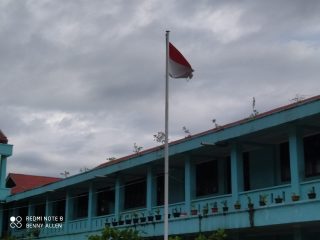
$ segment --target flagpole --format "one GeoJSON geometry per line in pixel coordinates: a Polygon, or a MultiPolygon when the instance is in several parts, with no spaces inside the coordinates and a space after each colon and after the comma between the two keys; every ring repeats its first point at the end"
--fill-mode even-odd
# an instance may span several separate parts
{"type": "Polygon", "coordinates": [[[168,126],[169,112],[169,69],[168,71],[169,63],[169,32],[171,32],[167,30],[166,33],[166,74],[165,95],[165,151],[164,174],[164,240],[168,240],[168,226],[169,228],[168,219],[168,215],[169,211],[168,207],[169,201],[169,157],[168,140],[169,130],[168,126]]]}

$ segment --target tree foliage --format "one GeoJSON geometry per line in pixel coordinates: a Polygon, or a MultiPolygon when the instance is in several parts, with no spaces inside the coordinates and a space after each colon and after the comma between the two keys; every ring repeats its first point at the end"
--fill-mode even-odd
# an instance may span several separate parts
{"type": "Polygon", "coordinates": [[[201,234],[196,237],[195,240],[225,240],[227,237],[227,235],[224,229],[218,229],[212,233],[209,237],[204,236],[206,235],[201,234]]]}
{"type": "Polygon", "coordinates": [[[197,240],[207,240],[207,237],[205,235],[201,234],[199,235],[194,239],[197,240]]]}
{"type": "Polygon", "coordinates": [[[13,236],[8,236],[1,238],[1,240],[16,240],[17,238],[13,236]]]}
{"type": "Polygon", "coordinates": [[[139,232],[137,230],[129,229],[131,228],[121,230],[109,227],[103,228],[102,235],[95,235],[89,236],[88,240],[110,240],[108,239],[117,240],[142,240],[142,237],[139,236],[139,232]]]}
{"type": "Polygon", "coordinates": [[[208,240],[225,240],[227,237],[227,235],[224,229],[217,229],[213,234],[209,236],[208,240]]]}
{"type": "Polygon", "coordinates": [[[168,238],[170,239],[168,240],[181,240],[183,239],[179,236],[173,236],[175,237],[172,236],[168,238]]]}

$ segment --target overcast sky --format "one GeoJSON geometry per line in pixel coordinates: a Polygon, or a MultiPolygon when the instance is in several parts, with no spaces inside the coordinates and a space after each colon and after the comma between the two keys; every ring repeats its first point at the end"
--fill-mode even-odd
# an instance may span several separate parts
{"type": "Polygon", "coordinates": [[[297,94],[308,97],[320,94],[320,1],[315,0],[239,1],[180,1],[148,0],[144,1],[96,0],[38,0],[34,1],[2,0],[0,4],[0,86],[1,90],[0,99],[1,112],[0,127],[14,146],[14,155],[8,159],[8,172],[57,176],[66,169],[72,174],[79,173],[80,168],[91,168],[104,162],[109,157],[121,157],[132,153],[134,142],[145,149],[157,145],[152,135],[164,128],[165,29],[171,30],[170,40],[187,58],[195,71],[192,81],[170,80],[170,140],[185,137],[181,127],[186,126],[193,134],[213,128],[212,118],[220,125],[250,116],[252,109],[252,97],[256,97],[256,109],[261,112],[289,103],[297,94]]]}

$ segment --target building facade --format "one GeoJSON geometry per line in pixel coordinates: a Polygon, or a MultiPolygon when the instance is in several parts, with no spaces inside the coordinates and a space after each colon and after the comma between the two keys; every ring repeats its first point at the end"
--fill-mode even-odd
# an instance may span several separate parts
{"type": "MultiPolygon", "coordinates": [[[[170,214],[169,225],[169,235],[182,235],[187,239],[201,232],[205,233],[221,228],[226,229],[230,239],[250,240],[255,239],[277,239],[286,240],[319,239],[320,230],[320,96],[311,98],[260,114],[223,126],[170,143],[169,151],[170,159],[169,210],[170,214]]],[[[151,149],[105,163],[89,171],[19,193],[9,194],[7,189],[1,190],[1,235],[11,235],[22,238],[33,232],[41,239],[84,239],[93,234],[99,234],[106,224],[116,228],[134,228],[140,231],[143,236],[152,239],[160,238],[163,234],[164,163],[163,158],[163,145],[151,149]],[[60,219],[27,219],[26,216],[52,216],[60,219]],[[14,226],[17,216],[21,217],[21,227],[14,226]],[[43,224],[39,232],[36,224],[43,224]]],[[[0,153],[3,159],[11,155],[9,151],[0,153]]],[[[10,145],[2,143],[0,149],[10,145]]],[[[6,174],[4,169],[0,174],[6,174]]]]}

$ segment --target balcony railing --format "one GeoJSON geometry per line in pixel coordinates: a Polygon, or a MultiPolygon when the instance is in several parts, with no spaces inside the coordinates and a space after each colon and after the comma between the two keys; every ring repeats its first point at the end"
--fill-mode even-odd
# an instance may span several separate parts
{"type": "Polygon", "coordinates": [[[98,230],[103,229],[108,221],[108,219],[110,219],[114,218],[114,216],[112,213],[111,215],[107,215],[95,217],[92,218],[91,226],[91,230],[93,231],[97,231],[98,230]]]}
{"type": "MultiPolygon", "coordinates": [[[[185,225],[187,230],[194,231],[199,225],[199,221],[202,221],[203,232],[208,227],[215,224],[224,228],[245,227],[249,227],[250,206],[248,206],[249,200],[253,205],[257,226],[270,225],[278,223],[286,223],[303,221],[314,220],[320,220],[320,218],[317,214],[313,214],[314,210],[320,208],[320,179],[305,182],[300,183],[300,193],[299,198],[293,199],[293,195],[291,185],[289,184],[254,190],[239,193],[238,202],[241,206],[239,208],[233,205],[236,203],[231,194],[222,195],[192,200],[190,206],[186,206],[185,202],[181,202],[169,205],[170,220],[169,218],[171,233],[178,234],[185,225]],[[310,199],[309,192],[315,192],[317,197],[310,199]],[[295,211],[295,215],[288,217],[289,211],[295,211]],[[176,212],[181,214],[173,216],[176,212]],[[191,212],[186,211],[191,208],[191,212]],[[222,207],[228,207],[227,210],[222,207]]],[[[63,223],[63,228],[49,228],[41,230],[40,237],[53,236],[82,233],[88,234],[102,230],[106,224],[117,228],[128,227],[142,228],[145,233],[151,232],[155,236],[163,231],[163,206],[153,207],[151,214],[154,218],[148,218],[149,214],[146,208],[132,210],[121,212],[121,224],[119,224],[119,216],[112,215],[97,216],[90,219],[86,218],[63,223]],[[131,219],[137,215],[139,219],[135,222],[131,219]],[[159,213],[160,219],[154,217],[159,213]],[[113,222],[117,222],[117,224],[113,226],[113,222]],[[145,216],[145,220],[140,218],[145,216]]],[[[13,236],[27,236],[28,229],[19,230],[12,229],[13,236]]]]}
{"type": "Polygon", "coordinates": [[[68,222],[68,233],[74,233],[85,232],[89,230],[88,227],[88,218],[84,218],[84,219],[75,220],[68,222]]]}
{"type": "Polygon", "coordinates": [[[242,206],[248,205],[250,201],[256,207],[260,206],[263,207],[267,205],[274,204],[277,202],[275,201],[287,202],[291,197],[291,185],[289,184],[285,184],[287,185],[283,185],[266,188],[254,190],[243,192],[240,193],[239,200],[242,206]]]}

